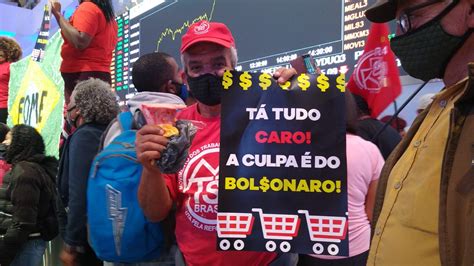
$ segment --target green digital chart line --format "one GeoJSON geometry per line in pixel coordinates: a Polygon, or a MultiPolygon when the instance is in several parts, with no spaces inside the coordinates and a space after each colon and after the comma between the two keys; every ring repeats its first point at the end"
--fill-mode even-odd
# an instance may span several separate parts
{"type": "Polygon", "coordinates": [[[182,33],[189,28],[190,25],[201,20],[205,20],[212,21],[213,13],[214,13],[215,5],[217,0],[213,0],[212,7],[209,15],[206,13],[195,18],[192,21],[188,20],[184,22],[182,26],[176,29],[168,28],[167,28],[161,32],[160,36],[157,42],[156,50],[158,53],[160,45],[165,38],[170,37],[173,41],[175,40],[177,35],[182,33]]]}

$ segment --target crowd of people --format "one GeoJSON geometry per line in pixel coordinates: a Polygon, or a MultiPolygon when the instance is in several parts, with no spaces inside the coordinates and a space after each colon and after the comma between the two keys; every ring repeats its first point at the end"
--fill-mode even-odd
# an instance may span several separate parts
{"type": "MultiPolygon", "coordinates": [[[[21,49],[9,38],[0,38],[0,154],[0,265],[39,265],[47,242],[59,235],[63,243],[60,258],[64,265],[372,265],[474,265],[474,259],[474,151],[474,0],[406,0],[379,0],[366,11],[366,18],[375,23],[397,20],[397,32],[390,45],[409,75],[426,81],[435,78],[443,79],[446,86],[440,93],[421,96],[418,108],[418,116],[406,133],[406,123],[398,118],[391,119],[393,127],[384,127],[383,121],[372,118],[366,101],[359,95],[345,93],[349,257],[249,251],[217,251],[217,233],[194,226],[188,211],[198,202],[208,210],[217,210],[218,174],[211,176],[190,162],[191,154],[183,162],[188,171],[166,172],[156,164],[164,155],[170,141],[163,128],[146,124],[140,111],[142,104],[162,103],[187,106],[176,115],[178,120],[190,120],[206,126],[199,127],[188,147],[189,151],[220,146],[221,116],[221,78],[226,70],[235,70],[238,58],[236,43],[230,30],[224,23],[203,21],[192,23],[182,37],[180,49],[182,70],[173,57],[161,51],[143,55],[133,64],[132,80],[137,92],[127,103],[131,119],[130,129],[125,128],[116,97],[110,86],[110,65],[117,38],[117,26],[110,0],[83,0],[69,21],[62,16],[60,3],[53,3],[52,12],[61,28],[63,39],[61,73],[65,83],[65,122],[69,133],[62,147],[59,161],[45,154],[45,144],[40,134],[31,126],[17,125],[10,129],[5,124],[7,113],[5,101],[8,97],[9,64],[21,58],[21,49]],[[172,226],[164,229],[171,236],[170,243],[158,258],[137,260],[133,263],[98,258],[104,252],[96,247],[102,243],[91,243],[89,219],[98,214],[88,212],[88,184],[97,154],[109,145],[114,145],[129,129],[133,130],[134,145],[120,144],[137,156],[131,160],[141,166],[135,194],[125,196],[137,201],[149,223],[171,221],[172,226]],[[192,177],[204,180],[200,186],[187,185],[192,177]]],[[[299,73],[293,68],[281,68],[272,75],[281,85],[299,73]]],[[[219,165],[219,151],[203,154],[199,159],[217,169],[219,165]]],[[[123,220],[119,204],[106,217],[115,221],[114,232],[123,232],[118,229],[123,220]]],[[[215,223],[218,215],[214,213],[198,218],[215,223]]],[[[106,197],[116,203],[111,187],[106,197]]]]}

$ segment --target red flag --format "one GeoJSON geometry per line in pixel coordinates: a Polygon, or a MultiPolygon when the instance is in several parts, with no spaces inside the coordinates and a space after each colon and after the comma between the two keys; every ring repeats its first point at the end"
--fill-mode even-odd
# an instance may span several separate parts
{"type": "Polygon", "coordinates": [[[380,24],[376,23],[372,23],[363,54],[359,57],[357,65],[347,85],[350,91],[361,96],[366,100],[371,111],[371,116],[375,118],[401,94],[401,86],[398,69],[395,56],[390,48],[388,36],[390,31],[386,23],[380,24]]]}

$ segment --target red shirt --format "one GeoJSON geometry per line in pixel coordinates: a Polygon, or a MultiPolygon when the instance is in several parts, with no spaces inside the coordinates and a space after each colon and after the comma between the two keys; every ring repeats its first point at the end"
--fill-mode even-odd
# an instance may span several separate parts
{"type": "Polygon", "coordinates": [[[10,62],[5,62],[1,64],[0,65],[0,108],[2,109],[7,108],[8,104],[8,91],[9,87],[10,71],[10,62]]]}
{"type": "Polygon", "coordinates": [[[107,22],[103,13],[98,6],[91,2],[82,2],[71,17],[70,22],[78,31],[83,32],[92,37],[91,42],[88,47],[83,50],[76,49],[63,35],[64,43],[62,46],[61,55],[63,60],[61,66],[60,71],[65,73],[84,72],[91,71],[110,72],[110,68],[112,57],[112,53],[117,43],[117,31],[118,29],[116,21],[113,19],[107,22]]]}
{"type": "Polygon", "coordinates": [[[3,182],[3,178],[6,173],[11,170],[11,165],[6,162],[5,159],[0,159],[0,187],[1,187],[3,182]]]}
{"type": "Polygon", "coordinates": [[[176,175],[166,175],[165,179],[173,199],[177,202],[176,223],[176,237],[178,245],[188,265],[267,265],[277,257],[276,253],[241,251],[217,251],[216,223],[219,168],[220,126],[220,117],[214,118],[204,118],[198,113],[196,103],[177,114],[179,119],[199,121],[203,123],[196,135],[189,150],[188,158],[182,170],[176,175]]]}

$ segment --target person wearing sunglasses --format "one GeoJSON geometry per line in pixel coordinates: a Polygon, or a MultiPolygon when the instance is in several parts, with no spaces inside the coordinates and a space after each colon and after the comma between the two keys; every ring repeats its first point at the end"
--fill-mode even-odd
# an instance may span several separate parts
{"type": "Polygon", "coordinates": [[[474,0],[379,0],[366,11],[366,16],[370,21],[380,23],[397,20],[397,36],[391,39],[391,48],[400,60],[403,67],[409,75],[422,80],[442,79],[446,86],[435,96],[432,104],[418,116],[402,141],[387,160],[380,178],[374,211],[373,236],[367,265],[474,265],[474,78],[474,0]]]}

